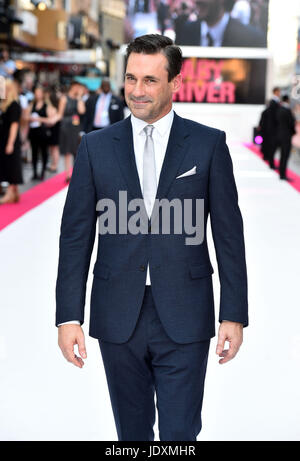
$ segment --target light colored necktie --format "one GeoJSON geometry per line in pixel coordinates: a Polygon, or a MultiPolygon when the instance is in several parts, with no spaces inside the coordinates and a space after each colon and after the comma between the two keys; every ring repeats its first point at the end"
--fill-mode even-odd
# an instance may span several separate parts
{"type": "Polygon", "coordinates": [[[154,144],[152,134],[154,127],[153,125],[147,125],[144,129],[146,134],[146,138],[143,157],[143,194],[146,211],[150,220],[152,210],[154,203],[156,195],[157,186],[156,175],[155,159],[154,144]]]}

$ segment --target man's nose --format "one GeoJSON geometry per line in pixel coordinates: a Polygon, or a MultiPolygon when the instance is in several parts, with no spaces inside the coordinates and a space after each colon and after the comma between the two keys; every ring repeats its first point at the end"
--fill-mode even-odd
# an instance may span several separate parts
{"type": "Polygon", "coordinates": [[[140,97],[145,96],[145,92],[144,85],[142,81],[137,81],[132,92],[132,96],[136,97],[140,97]]]}

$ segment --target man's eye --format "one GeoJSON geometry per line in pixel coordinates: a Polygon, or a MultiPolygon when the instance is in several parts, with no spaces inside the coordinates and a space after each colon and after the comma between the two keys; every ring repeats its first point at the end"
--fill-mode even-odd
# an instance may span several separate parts
{"type": "Polygon", "coordinates": [[[155,80],[150,78],[145,80],[148,82],[155,82],[155,80]]]}

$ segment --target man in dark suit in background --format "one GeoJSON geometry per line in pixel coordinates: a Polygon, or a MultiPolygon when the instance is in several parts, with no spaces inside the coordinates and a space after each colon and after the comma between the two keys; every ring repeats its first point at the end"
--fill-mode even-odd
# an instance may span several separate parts
{"type": "Polygon", "coordinates": [[[272,97],[270,101],[267,109],[264,116],[264,121],[266,142],[266,155],[269,165],[271,169],[275,169],[274,158],[277,150],[279,146],[278,131],[278,111],[280,107],[280,99],[281,91],[279,87],[274,87],[272,93],[272,97]]]}
{"type": "Polygon", "coordinates": [[[226,0],[195,0],[195,7],[198,17],[196,21],[187,22],[185,29],[184,40],[180,43],[176,40],[179,45],[230,47],[266,47],[266,38],[260,30],[249,25],[245,25],[230,16],[228,9],[226,0]]]}
{"type": "Polygon", "coordinates": [[[123,119],[124,117],[124,107],[122,101],[116,96],[112,94],[109,80],[104,78],[101,83],[101,85],[97,93],[90,96],[86,103],[86,114],[84,122],[84,130],[87,134],[92,131],[106,127],[123,119]]]}
{"type": "Polygon", "coordinates": [[[287,180],[286,171],[288,160],[290,155],[291,147],[291,140],[293,135],[296,134],[295,125],[295,118],[290,107],[288,94],[282,97],[282,102],[279,108],[277,113],[278,123],[278,138],[280,149],[280,168],[279,166],[280,179],[287,180]]]}
{"type": "Polygon", "coordinates": [[[274,160],[275,152],[279,146],[278,131],[278,112],[280,105],[280,97],[281,91],[279,87],[273,87],[273,94],[271,99],[262,113],[260,119],[258,128],[261,135],[263,139],[261,150],[264,160],[267,161],[272,169],[275,169],[274,160]]]}
{"type": "Polygon", "coordinates": [[[181,86],[182,51],[168,38],[157,34],[138,37],[128,45],[126,58],[125,95],[132,116],[107,128],[83,136],[76,159],[62,218],[56,297],[57,301],[56,322],[59,334],[59,345],[66,359],[82,369],[86,355],[83,329],[86,284],[95,235],[97,217],[109,219],[106,213],[108,204],[99,206],[99,198],[109,199],[112,206],[111,231],[99,233],[97,259],[94,267],[89,334],[99,340],[119,440],[154,440],[155,392],[157,399],[160,440],[194,441],[201,429],[201,408],[210,340],[215,334],[215,319],[211,264],[206,237],[206,225],[209,214],[217,257],[221,290],[217,352],[221,365],[235,357],[242,342],[243,328],[248,325],[247,282],[243,227],[231,160],[224,132],[178,116],[172,109],[172,96],[181,86]],[[202,237],[196,242],[187,242],[186,238],[196,231],[189,226],[199,224],[202,237]],[[184,210],[184,222],[189,217],[189,225],[182,228],[182,206],[186,206],[186,198],[193,207],[184,210]],[[140,207],[141,217],[136,221],[136,207],[140,207]],[[169,213],[171,203],[179,213],[169,213]],[[74,344],[78,344],[79,356],[74,353],[74,344]],[[134,210],[132,199],[139,199],[134,210]],[[229,341],[229,349],[225,349],[225,341],[229,341]],[[198,200],[204,204],[201,212],[198,200]]]}
{"type": "Polygon", "coordinates": [[[261,114],[260,119],[258,126],[258,131],[262,138],[262,142],[260,150],[263,155],[263,160],[268,161],[269,144],[267,143],[269,142],[268,135],[268,126],[267,122],[268,122],[267,116],[268,112],[268,107],[265,107],[265,108],[261,114]]]}

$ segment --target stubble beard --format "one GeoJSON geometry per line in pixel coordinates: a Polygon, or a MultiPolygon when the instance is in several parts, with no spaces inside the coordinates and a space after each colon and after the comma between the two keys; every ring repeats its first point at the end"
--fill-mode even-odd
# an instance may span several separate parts
{"type": "Polygon", "coordinates": [[[142,110],[137,109],[139,108],[134,107],[134,101],[130,100],[130,97],[129,100],[129,104],[127,103],[130,109],[134,116],[138,118],[148,122],[151,123],[152,120],[155,120],[160,117],[158,116],[163,113],[169,103],[169,99],[165,99],[160,101],[160,102],[157,106],[153,106],[148,108],[141,108],[142,110]]]}

